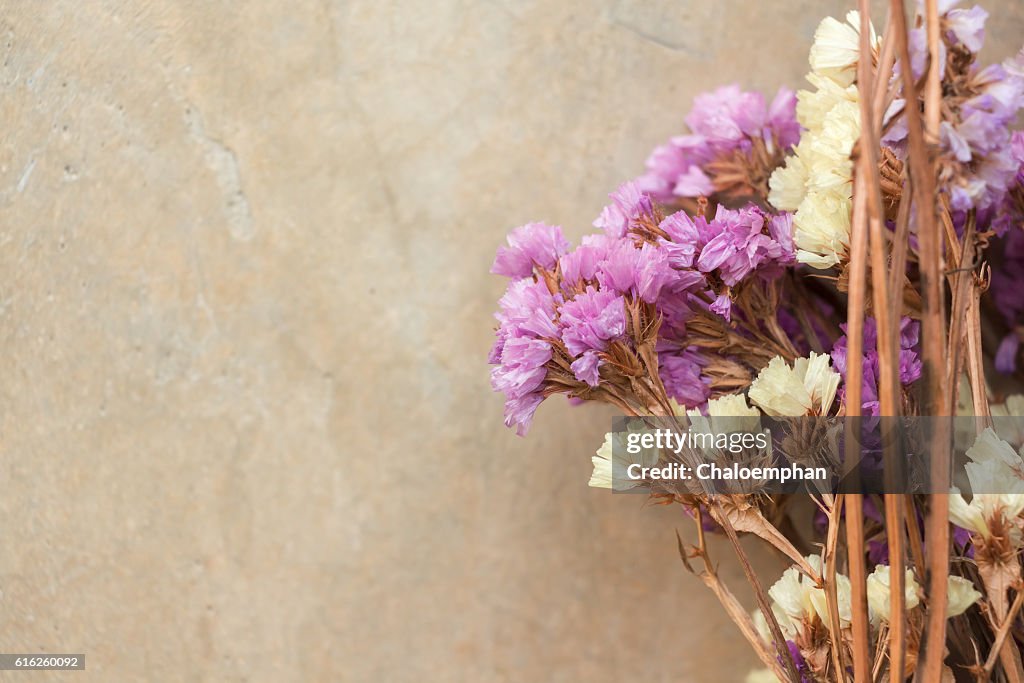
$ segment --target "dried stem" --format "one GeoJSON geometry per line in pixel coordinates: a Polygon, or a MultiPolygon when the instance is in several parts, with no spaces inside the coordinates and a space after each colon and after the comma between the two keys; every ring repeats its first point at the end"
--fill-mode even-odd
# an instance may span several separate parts
{"type": "Polygon", "coordinates": [[[754,591],[759,607],[767,622],[771,633],[776,642],[778,654],[787,670],[796,680],[800,679],[782,633],[768,599],[767,593],[757,578],[747,556],[740,543],[736,531],[728,517],[721,509],[718,497],[712,497],[711,502],[721,513],[721,523],[735,552],[747,579],[754,591]]]}
{"type": "MultiPolygon", "coordinates": [[[[881,416],[898,416],[899,409],[898,351],[896,337],[897,321],[891,318],[886,267],[887,263],[879,169],[879,142],[874,121],[875,102],[871,101],[872,85],[870,31],[870,3],[866,0],[859,0],[860,18],[860,57],[858,65],[858,80],[861,126],[859,164],[859,190],[866,195],[865,210],[857,217],[859,225],[866,222],[869,234],[873,305],[876,321],[879,374],[879,395],[881,416]]],[[[902,682],[906,648],[906,629],[904,551],[904,515],[903,496],[888,492],[884,497],[890,560],[890,680],[894,683],[902,682]]],[[[890,489],[898,480],[896,459],[900,456],[893,449],[893,440],[883,436],[885,469],[890,489]]]]}
{"type": "MultiPolygon", "coordinates": [[[[703,571],[699,573],[695,571],[689,560],[688,556],[677,530],[677,546],[680,557],[687,570],[697,575],[716,596],[725,610],[755,651],[762,663],[772,671],[779,680],[799,683],[800,679],[788,648],[777,659],[761,639],[749,615],[735,596],[720,580],[707,553],[700,517],[697,521],[699,547],[694,549],[694,555],[699,556],[703,564],[703,571]]],[[[773,633],[778,650],[780,641],[784,647],[785,639],[772,615],[775,626],[773,633]]]]}
{"type": "Polygon", "coordinates": [[[905,680],[904,672],[906,648],[906,614],[905,591],[904,546],[904,499],[902,494],[885,494],[884,499],[886,518],[886,534],[889,547],[890,597],[890,612],[889,619],[890,637],[890,682],[899,683],[905,680]]]}
{"type": "MultiPolygon", "coordinates": [[[[933,159],[927,147],[919,109],[917,92],[910,64],[906,16],[903,0],[891,0],[891,15],[899,59],[903,65],[901,72],[906,107],[903,115],[907,123],[909,147],[909,167],[916,211],[923,313],[923,336],[924,394],[929,405],[927,414],[939,416],[950,415],[952,409],[947,381],[944,343],[946,331],[944,318],[941,239],[936,222],[935,200],[936,172],[933,159]]],[[[916,680],[920,682],[941,680],[945,644],[949,537],[948,514],[948,497],[945,493],[932,496],[927,523],[927,535],[933,551],[929,555],[928,579],[929,609],[923,643],[923,660],[916,673],[916,680]]],[[[926,0],[926,17],[930,62],[925,107],[933,140],[937,140],[941,101],[937,0],[926,0]]],[[[950,433],[941,427],[948,421],[941,421],[932,438],[932,491],[948,490],[950,455],[950,433]]]]}
{"type": "MultiPolygon", "coordinates": [[[[848,361],[846,383],[845,415],[856,419],[846,421],[845,479],[850,482],[851,492],[846,497],[846,520],[849,573],[851,587],[853,671],[856,683],[866,683],[871,680],[871,664],[866,591],[865,548],[863,502],[856,480],[856,464],[859,459],[858,443],[862,400],[863,354],[863,334],[866,286],[867,226],[865,221],[859,219],[865,209],[865,194],[854,191],[854,199],[849,272],[847,326],[848,361]]],[[[859,184],[862,176],[857,173],[854,184],[859,184]]]]}
{"type": "Polygon", "coordinates": [[[828,518],[828,527],[824,551],[824,586],[829,616],[829,621],[828,625],[831,638],[831,645],[830,652],[837,681],[847,681],[846,675],[845,652],[842,646],[842,634],[839,616],[838,590],[836,580],[836,568],[838,537],[840,522],[840,515],[843,507],[844,495],[838,494],[827,512],[828,518]]]}
{"type": "Polygon", "coordinates": [[[1001,653],[1003,646],[1024,601],[1024,591],[1018,591],[1008,613],[996,632],[994,641],[988,657],[983,668],[983,673],[979,680],[985,681],[989,680],[994,669],[995,664],[1001,653]]]}

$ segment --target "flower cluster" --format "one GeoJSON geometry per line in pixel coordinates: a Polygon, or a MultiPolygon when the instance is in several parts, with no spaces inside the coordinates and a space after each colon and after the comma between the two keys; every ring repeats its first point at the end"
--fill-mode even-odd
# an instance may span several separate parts
{"type": "MultiPolygon", "coordinates": [[[[852,148],[860,133],[859,96],[853,83],[859,54],[859,12],[851,11],[845,24],[831,18],[826,19],[818,26],[810,58],[812,70],[806,77],[815,90],[798,92],[797,118],[805,130],[792,158],[771,176],[769,200],[776,209],[795,211],[794,232],[798,260],[818,269],[828,268],[845,259],[848,252],[852,201],[852,148]]],[[[871,43],[877,45],[877,38],[872,34],[871,43]]]]}
{"type": "MultiPolygon", "coordinates": [[[[982,67],[977,64],[977,54],[983,46],[988,13],[978,6],[967,9],[957,7],[959,0],[946,0],[939,4],[944,28],[940,56],[946,67],[944,107],[948,113],[941,124],[942,159],[939,168],[940,185],[948,195],[953,219],[959,228],[965,224],[969,212],[974,212],[979,230],[992,229],[1001,234],[1009,228],[1016,210],[1007,203],[1007,196],[1018,184],[1018,172],[1021,166],[1020,146],[1013,145],[1011,128],[1024,104],[1024,53],[1002,63],[982,67]]],[[[892,124],[881,141],[902,159],[906,156],[907,127],[904,119],[895,116],[907,106],[903,96],[892,101],[886,120],[892,124]]],[[[928,59],[924,27],[920,26],[910,31],[911,68],[916,78],[923,75],[928,59]]]]}
{"type": "Polygon", "coordinates": [[[783,416],[828,415],[833,403],[841,376],[831,369],[828,355],[812,353],[809,358],[797,358],[791,368],[781,357],[774,357],[750,385],[749,395],[751,400],[767,414],[773,416],[783,416]]]}
{"type": "Polygon", "coordinates": [[[1024,680],[1013,623],[1020,618],[1014,595],[1024,583],[1024,403],[1018,364],[1024,322],[1024,132],[1012,130],[1024,105],[1024,54],[989,67],[978,63],[988,13],[952,0],[938,0],[939,38],[922,16],[883,43],[857,12],[819,23],[811,49],[807,91],[779,93],[772,102],[732,85],[698,97],[686,121],[689,132],[654,150],[644,175],[619,187],[577,247],[569,244],[559,227],[532,222],[514,230],[497,253],[491,271],[509,278],[490,355],[492,387],[505,396],[505,423],[524,434],[542,400],[554,394],[612,404],[632,420],[626,432],[612,432],[593,456],[593,488],[647,488],[655,502],[680,505],[698,523],[697,545],[679,544],[681,560],[718,595],[773,677],[805,682],[908,677],[921,667],[930,680],[953,679],[954,670],[1024,680]],[[833,467],[832,484],[865,484],[860,502],[828,484],[808,488],[815,504],[792,505],[792,495],[769,495],[755,486],[665,485],[662,474],[698,455],[752,471],[788,462],[833,467]],[[718,577],[704,535],[724,531],[743,560],[739,535],[754,535],[789,559],[791,566],[771,588],[748,575],[767,612],[747,615],[718,577]],[[640,448],[631,430],[648,430],[662,418],[680,419],[694,435],[769,434],[770,443],[729,455],[718,445],[640,448]],[[927,494],[871,489],[878,477],[839,477],[844,455],[855,447],[866,465],[908,464],[908,486],[931,483],[948,456],[954,479],[927,494]],[[851,357],[846,321],[862,321],[860,406],[850,405],[851,357]],[[915,433],[927,412],[944,415],[956,405],[947,445],[944,428],[915,433]],[[933,207],[909,187],[920,171],[938,180],[933,207]],[[873,431],[887,417],[898,418],[908,438],[887,441],[873,431]],[[851,262],[851,231],[868,243],[871,263],[851,262]],[[838,418],[864,414],[865,438],[852,439],[838,418]],[[860,163],[878,156],[879,170],[854,179],[854,155],[866,144],[860,163]],[[910,149],[907,126],[919,115],[930,138],[910,149]],[[884,113],[879,131],[861,129],[861,106],[884,113]],[[632,481],[624,472],[632,465],[655,466],[648,482],[632,481]],[[869,62],[877,88],[858,88],[857,72],[869,62]],[[935,647],[922,647],[945,618],[955,619],[935,647]],[[930,472],[906,452],[927,443],[930,472]],[[884,327],[870,313],[898,308],[900,315],[884,327]],[[925,593],[933,583],[946,587],[945,601],[925,593]],[[833,563],[805,552],[819,545],[833,563]],[[861,188],[884,200],[862,202],[861,188]],[[938,240],[918,242],[926,226],[938,240]],[[991,646],[999,632],[1007,636],[1001,649],[991,646]],[[867,606],[862,619],[854,619],[855,604],[867,606]],[[899,614],[904,637],[893,637],[899,614]],[[898,59],[907,38],[908,60],[898,59]],[[922,383],[924,360],[932,371],[922,383]],[[887,669],[902,660],[902,673],[887,669]]]}
{"type": "MultiPolygon", "coordinates": [[[[881,378],[881,370],[877,345],[877,321],[873,318],[866,318],[864,322],[863,337],[862,414],[876,416],[880,415],[880,406],[878,392],[878,384],[881,378]]],[[[908,317],[903,317],[900,324],[898,369],[900,384],[907,388],[922,376],[922,364],[917,352],[920,324],[908,317]]],[[[831,354],[834,365],[845,380],[847,372],[847,338],[845,334],[834,344],[831,354]]],[[[841,329],[846,333],[847,325],[841,324],[841,329]]],[[[845,398],[845,385],[840,395],[845,398]]]]}
{"type": "MultiPolygon", "coordinates": [[[[827,651],[821,645],[823,637],[829,628],[830,614],[824,587],[797,567],[789,567],[769,590],[772,613],[786,639],[795,662],[808,670],[807,680],[819,680],[829,665],[827,651]]],[[[890,588],[891,570],[888,565],[878,564],[866,579],[869,622],[877,629],[890,618],[890,588]]],[[[947,618],[953,618],[962,614],[981,598],[981,593],[975,590],[972,582],[959,576],[949,576],[947,582],[947,618]]],[[[838,611],[837,618],[841,628],[848,628],[852,620],[851,587],[850,578],[838,572],[834,577],[838,611]]],[[[912,570],[906,569],[904,585],[904,606],[908,611],[919,607],[922,588],[917,582],[912,570]]],[[[765,616],[758,609],[751,617],[760,637],[768,644],[772,639],[765,616]]],[[[810,555],[805,558],[807,564],[820,576],[823,563],[820,555],[810,555]]]]}
{"type": "Polygon", "coordinates": [[[743,91],[733,84],[699,96],[685,121],[691,133],[674,137],[667,143],[656,148],[647,160],[647,172],[636,180],[638,187],[661,203],[672,203],[681,198],[713,197],[717,200],[744,199],[763,193],[768,176],[800,137],[800,129],[795,117],[796,101],[792,92],[782,87],[770,104],[760,93],[743,91]]]}
{"type": "MultiPolygon", "coordinates": [[[[611,195],[611,202],[593,224],[604,232],[587,236],[571,251],[560,228],[534,222],[515,229],[497,254],[491,270],[512,280],[499,304],[497,340],[491,354],[493,388],[506,394],[506,423],[524,433],[543,397],[560,391],[577,397],[599,387],[602,367],[611,362],[613,373],[641,369],[649,361],[641,356],[648,342],[657,356],[658,377],[667,396],[690,408],[708,399],[711,381],[703,371],[709,361],[686,333],[695,315],[711,316],[724,331],[732,319],[734,301],[749,287],[771,282],[794,263],[790,215],[771,215],[754,206],[734,210],[719,206],[714,218],[677,212],[664,218],[650,197],[628,182],[611,195]]],[[[604,397],[615,404],[627,399],[617,395],[604,397]]]]}

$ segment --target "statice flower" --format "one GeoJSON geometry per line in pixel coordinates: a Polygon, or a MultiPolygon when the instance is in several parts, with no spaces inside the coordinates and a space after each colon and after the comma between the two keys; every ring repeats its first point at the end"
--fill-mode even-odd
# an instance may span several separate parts
{"type": "Polygon", "coordinates": [[[676,276],[665,253],[649,243],[644,243],[639,249],[631,241],[620,241],[611,246],[606,259],[600,264],[597,276],[598,280],[604,288],[614,291],[631,294],[648,303],[654,303],[658,298],[663,287],[672,282],[676,276]]]}
{"type": "Polygon", "coordinates": [[[720,198],[762,196],[766,193],[765,180],[799,138],[800,130],[795,117],[795,99],[791,90],[780,89],[770,105],[760,93],[743,91],[736,84],[697,96],[686,123],[691,133],[674,137],[667,143],[656,148],[647,161],[647,172],[636,180],[638,186],[658,201],[670,203],[679,198],[710,197],[717,194],[720,198]]]}
{"type": "MultiPolygon", "coordinates": [[[[829,268],[843,261],[848,253],[852,202],[852,168],[851,151],[860,134],[859,98],[856,86],[852,85],[859,53],[859,12],[850,11],[845,24],[828,17],[818,27],[810,55],[811,73],[806,77],[815,90],[798,92],[797,117],[805,131],[791,158],[771,175],[769,201],[779,210],[794,211],[794,240],[797,250],[797,260],[819,269],[829,268]]],[[[871,44],[876,47],[878,40],[872,28],[871,44]]]]}
{"type": "Polygon", "coordinates": [[[560,227],[537,222],[524,225],[513,230],[507,237],[508,246],[499,248],[490,272],[512,278],[523,278],[530,277],[535,266],[544,269],[552,269],[560,257],[568,251],[570,245],[564,236],[560,227]]]}
{"type": "MultiPolygon", "coordinates": [[[[817,28],[809,56],[809,62],[814,73],[824,76],[844,87],[853,84],[856,74],[856,67],[859,57],[860,23],[859,12],[851,11],[846,18],[846,22],[841,22],[832,17],[826,17],[817,28]]],[[[877,44],[878,39],[872,26],[871,31],[871,45],[877,44]]]]}
{"type": "MultiPolygon", "coordinates": [[[[940,185],[948,194],[954,222],[959,231],[965,225],[968,212],[975,211],[979,231],[991,228],[1001,235],[1009,226],[1011,213],[1006,205],[1007,194],[1017,186],[1017,174],[1020,168],[1020,150],[1014,148],[1010,129],[1024,104],[1024,53],[1002,63],[980,67],[975,58],[983,44],[987,13],[979,7],[965,9],[956,7],[957,1],[944,4],[942,58],[946,65],[943,108],[947,113],[941,125],[940,185]]],[[[901,158],[905,160],[907,131],[904,119],[890,120],[907,106],[903,98],[896,98],[887,114],[888,131],[881,141],[901,158]]],[[[915,76],[922,76],[928,60],[924,26],[913,29],[911,37],[911,66],[915,76]]]]}
{"type": "Polygon", "coordinates": [[[1023,538],[1016,518],[1024,511],[1024,481],[1021,477],[1024,461],[1011,445],[1001,439],[992,428],[986,428],[977,438],[966,454],[970,461],[964,466],[973,495],[969,504],[956,486],[951,489],[949,512],[951,522],[970,532],[975,545],[993,544],[1021,548],[1023,538]]]}
{"type": "Polygon", "coordinates": [[[1011,142],[1011,152],[1018,167],[1017,174],[997,213],[993,226],[996,231],[1004,233],[1004,237],[996,245],[1001,248],[996,267],[992,270],[992,283],[989,291],[993,301],[1009,330],[1000,343],[995,356],[995,367],[1000,373],[1011,374],[1016,371],[1021,341],[1024,336],[1024,299],[1019,295],[1024,287],[1024,191],[1024,133],[1014,132],[1011,142]]]}
{"type": "Polygon", "coordinates": [[[830,368],[828,355],[812,353],[806,358],[797,358],[791,366],[779,356],[774,357],[751,384],[748,394],[752,403],[770,416],[788,416],[795,417],[811,415],[822,416],[828,415],[834,400],[841,376],[830,368]]]}
{"type": "Polygon", "coordinates": [[[658,342],[659,374],[669,396],[687,408],[703,404],[710,395],[710,379],[701,374],[706,362],[697,348],[691,347],[683,349],[672,343],[658,342]]]}
{"type": "Polygon", "coordinates": [[[505,424],[510,427],[515,426],[520,435],[525,434],[531,423],[535,410],[543,400],[542,385],[547,375],[546,365],[552,357],[551,340],[559,334],[554,321],[556,302],[544,283],[526,279],[519,279],[511,283],[506,293],[499,301],[499,311],[496,315],[499,325],[489,361],[494,367],[491,372],[491,383],[494,390],[505,394],[505,424]]]}
{"type": "Polygon", "coordinates": [[[703,216],[692,217],[681,211],[666,217],[659,226],[663,236],[658,241],[659,248],[668,256],[669,264],[675,269],[699,276],[686,281],[690,289],[704,289],[711,300],[710,309],[727,321],[731,320],[732,290],[755,274],[763,280],[770,280],[783,272],[784,268],[795,263],[792,233],[792,218],[790,214],[771,215],[752,205],[735,211],[719,205],[715,217],[709,221],[703,216]]]}
{"type": "Polygon", "coordinates": [[[769,216],[754,206],[734,211],[720,206],[712,224],[712,232],[717,233],[702,247],[696,268],[705,273],[716,272],[727,286],[734,286],[760,268],[771,266],[776,274],[781,266],[791,265],[795,262],[791,231],[791,218],[787,213],[780,216],[769,216]]]}
{"type": "Polygon", "coordinates": [[[645,219],[653,220],[655,211],[650,194],[640,187],[639,183],[632,182],[626,182],[610,195],[612,202],[603,209],[599,217],[593,222],[593,226],[604,231],[611,238],[623,238],[634,224],[645,219]]]}
{"type": "Polygon", "coordinates": [[[625,331],[625,303],[623,298],[612,291],[599,291],[589,286],[586,291],[561,306],[559,321],[562,339],[571,354],[578,355],[590,350],[604,350],[608,341],[620,337],[625,331]]]}
{"type": "MultiPolygon", "coordinates": [[[[877,416],[881,413],[878,395],[878,383],[881,377],[877,344],[877,323],[874,318],[869,317],[864,320],[863,343],[862,409],[866,415],[877,416]]],[[[918,353],[920,324],[908,317],[903,317],[900,323],[899,380],[902,386],[908,386],[920,378],[922,373],[922,364],[918,353]]],[[[844,384],[840,391],[840,398],[845,400],[845,381],[848,363],[847,348],[847,338],[844,333],[836,342],[830,354],[834,365],[843,378],[844,384]]],[[[840,326],[845,334],[847,328],[845,323],[840,326]]]]}
{"type": "MultiPolygon", "coordinates": [[[[873,625],[889,621],[891,608],[890,593],[890,567],[883,564],[875,565],[874,571],[866,578],[866,589],[870,619],[873,625]]],[[[921,588],[914,578],[914,573],[913,569],[907,569],[904,582],[904,604],[907,611],[915,608],[920,602],[919,593],[921,588]]]]}
{"type": "Polygon", "coordinates": [[[947,592],[948,596],[947,609],[947,617],[952,618],[965,612],[982,597],[981,593],[975,589],[973,582],[963,577],[951,575],[947,581],[947,592]]]}

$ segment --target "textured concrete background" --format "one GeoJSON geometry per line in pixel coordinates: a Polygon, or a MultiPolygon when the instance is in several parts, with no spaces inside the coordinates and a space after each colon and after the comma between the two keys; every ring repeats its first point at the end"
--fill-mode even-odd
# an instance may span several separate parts
{"type": "MultiPolygon", "coordinates": [[[[3,136],[0,164],[0,652],[85,652],[89,670],[75,675],[16,674],[0,680],[163,681],[735,681],[753,660],[700,582],[686,575],[675,557],[673,527],[689,528],[675,511],[587,489],[591,456],[610,413],[554,401],[542,408],[530,438],[521,441],[500,425],[501,399],[489,392],[485,359],[500,281],[485,272],[506,229],[535,218],[563,224],[574,239],[583,233],[617,182],[637,172],[650,146],[676,132],[695,92],[730,80],[765,89],[799,82],[813,29],[823,13],[844,10],[846,2],[707,0],[514,2],[227,2],[13,2],[0,21],[3,136]]],[[[1020,2],[993,2],[995,54],[1006,55],[1024,27],[1020,2]]],[[[762,556],[770,574],[782,564],[762,556]]]]}

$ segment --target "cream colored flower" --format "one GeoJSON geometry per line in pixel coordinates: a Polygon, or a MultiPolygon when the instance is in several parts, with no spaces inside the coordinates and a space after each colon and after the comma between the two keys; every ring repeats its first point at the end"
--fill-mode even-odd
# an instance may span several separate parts
{"type": "Polygon", "coordinates": [[[811,593],[816,587],[813,581],[807,576],[801,573],[797,567],[793,566],[787,569],[780,578],[769,590],[769,595],[782,612],[790,618],[799,622],[808,618],[815,613],[813,604],[811,600],[811,593]]]}
{"type": "MultiPolygon", "coordinates": [[[[772,612],[777,622],[784,637],[790,639],[796,636],[799,622],[799,620],[795,621],[786,614],[778,604],[773,601],[771,605],[772,612]]],[[[751,615],[754,626],[762,640],[766,642],[774,642],[766,618],[759,608],[756,608],[751,615]]]]}
{"type": "MultiPolygon", "coordinates": [[[[846,24],[831,17],[825,18],[818,26],[810,52],[809,59],[812,69],[819,74],[827,75],[841,85],[848,85],[854,81],[856,74],[856,66],[859,60],[860,36],[860,12],[853,10],[846,15],[846,24]]],[[[878,39],[872,25],[870,39],[872,47],[878,46],[878,39]]]]}
{"type": "Polygon", "coordinates": [[[970,580],[957,576],[948,576],[947,591],[948,596],[947,609],[947,618],[951,618],[959,615],[963,613],[972,605],[982,597],[981,593],[975,589],[973,584],[970,580]]]}
{"type": "Polygon", "coordinates": [[[660,455],[656,449],[641,449],[639,453],[633,454],[629,453],[627,439],[629,431],[607,433],[604,442],[592,458],[594,469],[589,483],[590,487],[612,489],[622,491],[634,488],[642,482],[630,481],[626,471],[631,464],[639,464],[643,467],[654,467],[660,455]]]}
{"type": "MultiPolygon", "coordinates": [[[[798,96],[797,117],[805,132],[785,166],[775,170],[769,181],[769,201],[780,210],[794,211],[794,238],[798,261],[819,269],[830,268],[846,258],[848,252],[852,201],[852,149],[860,134],[859,94],[856,87],[852,85],[859,56],[859,14],[855,11],[847,15],[846,24],[828,17],[819,25],[810,57],[812,72],[806,77],[814,89],[799,91],[798,96]]],[[[872,29],[872,45],[877,45],[877,37],[872,29]]]]}
{"type": "Polygon", "coordinates": [[[815,88],[811,90],[800,90],[797,94],[797,117],[801,125],[809,131],[818,131],[823,128],[825,122],[835,107],[844,103],[857,105],[859,101],[859,90],[854,86],[842,87],[829,78],[812,72],[806,75],[806,79],[815,88]]]}
{"type": "MultiPolygon", "coordinates": [[[[844,627],[850,624],[852,620],[852,586],[848,577],[837,573],[835,578],[837,595],[838,613],[840,625],[844,627]]],[[[810,595],[816,613],[823,623],[828,623],[829,615],[826,592],[821,588],[816,588],[810,595]]]]}
{"type": "MultiPolygon", "coordinates": [[[[872,623],[876,624],[882,621],[888,621],[891,609],[890,594],[890,565],[876,565],[872,574],[867,577],[866,586],[869,613],[872,623]]],[[[915,580],[913,571],[907,568],[905,576],[904,602],[907,609],[913,609],[920,603],[919,596],[920,587],[915,580]]]]}
{"type": "MultiPolygon", "coordinates": [[[[790,567],[768,591],[772,601],[772,609],[784,635],[788,638],[802,630],[802,625],[813,621],[815,617],[825,623],[829,622],[829,613],[825,591],[810,578],[795,567],[790,567]]],[[[842,626],[848,626],[852,619],[851,584],[846,575],[836,574],[836,583],[838,606],[838,617],[842,626]]],[[[822,559],[819,555],[810,555],[806,558],[809,565],[817,572],[821,573],[822,559]]],[[[763,616],[759,619],[755,614],[754,621],[765,640],[770,640],[766,624],[758,624],[764,621],[763,616]]]]}
{"type": "Polygon", "coordinates": [[[1007,485],[1014,486],[1014,481],[1024,482],[1021,475],[1024,470],[1024,462],[1010,444],[1000,438],[990,426],[980,434],[966,454],[970,460],[965,466],[972,488],[972,492],[985,493],[1003,492],[1007,485]]]}
{"type": "Polygon", "coordinates": [[[795,211],[806,196],[807,188],[807,167],[799,156],[792,156],[787,159],[785,165],[778,167],[772,174],[769,180],[770,189],[769,196],[769,202],[776,208],[783,211],[795,211]]]}
{"type": "Polygon", "coordinates": [[[708,416],[704,417],[698,410],[687,410],[687,415],[691,420],[691,431],[701,431],[716,434],[743,433],[753,433],[761,430],[760,412],[757,408],[751,407],[747,404],[746,397],[741,393],[708,400],[707,405],[708,416]]]}
{"type": "MultiPolygon", "coordinates": [[[[987,428],[978,437],[966,454],[972,461],[964,465],[973,495],[971,502],[967,503],[957,487],[952,487],[949,504],[951,521],[987,540],[993,536],[993,525],[998,530],[1003,529],[1024,510],[1024,481],[1021,477],[1024,470],[1024,462],[1008,443],[1001,440],[991,428],[987,428]]],[[[1015,547],[1019,547],[1021,543],[1020,529],[1010,524],[1008,541],[1015,547]]]]}
{"type": "Polygon", "coordinates": [[[841,192],[846,198],[852,194],[852,176],[853,164],[851,158],[852,149],[860,134],[859,106],[855,102],[844,101],[837,104],[829,113],[820,129],[820,134],[811,137],[802,151],[804,162],[808,169],[808,191],[832,191],[841,192]]]}
{"type": "Polygon", "coordinates": [[[845,258],[849,247],[852,201],[843,192],[809,191],[794,217],[794,242],[797,247],[797,260],[816,268],[823,269],[835,265],[845,258]]]}
{"type": "Polygon", "coordinates": [[[748,394],[751,401],[769,416],[785,416],[826,415],[832,406],[841,376],[831,369],[828,355],[812,353],[809,358],[797,358],[791,368],[781,357],[775,356],[751,384],[748,394]]]}

